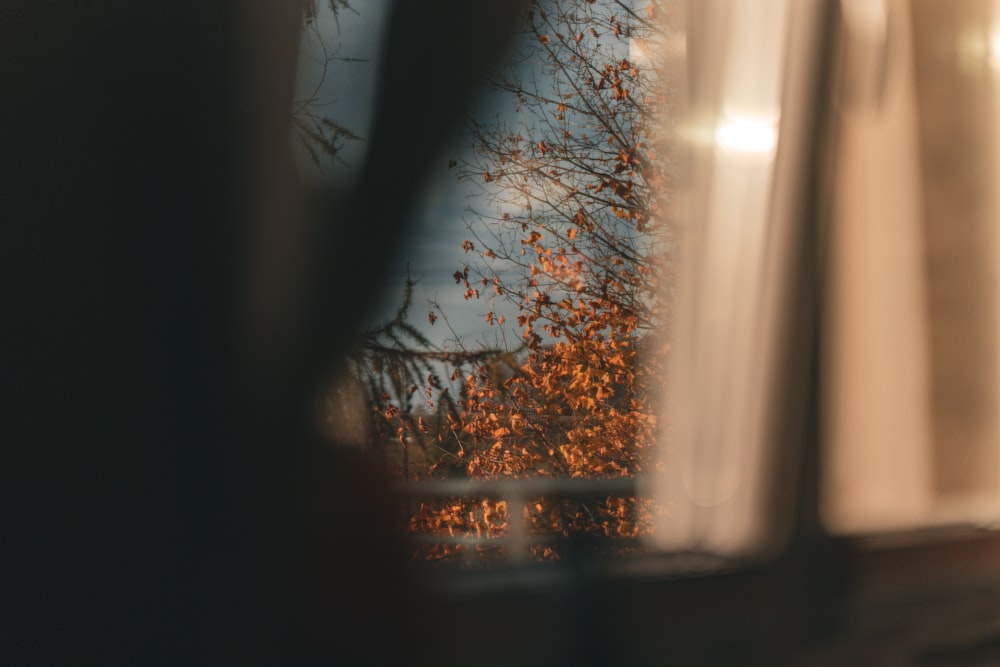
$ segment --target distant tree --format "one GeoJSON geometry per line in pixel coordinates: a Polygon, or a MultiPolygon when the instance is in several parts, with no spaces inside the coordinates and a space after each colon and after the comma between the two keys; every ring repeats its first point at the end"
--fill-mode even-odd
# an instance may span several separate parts
{"type": "Polygon", "coordinates": [[[668,319],[663,297],[672,238],[660,204],[667,185],[659,131],[665,97],[665,84],[647,54],[655,41],[657,5],[649,4],[640,12],[624,1],[554,0],[536,2],[527,15],[528,41],[507,73],[493,84],[515,101],[514,119],[471,122],[472,156],[455,164],[460,179],[478,184],[496,213],[479,212],[470,225],[471,237],[462,247],[474,260],[456,276],[469,297],[497,305],[486,314],[488,324],[504,325],[494,313],[502,307],[516,314],[516,324],[529,351],[517,373],[502,384],[474,377],[467,387],[466,429],[492,445],[469,461],[476,475],[524,474],[538,471],[573,476],[632,475],[641,467],[640,455],[649,444],[658,411],[648,402],[664,356],[652,353],[668,319]],[[491,428],[492,419],[477,419],[478,414],[503,415],[503,427],[491,428]],[[508,446],[511,438],[520,441],[527,437],[531,446],[508,446]]]}
{"type": "Polygon", "coordinates": [[[410,318],[415,282],[407,277],[398,306],[390,318],[361,332],[345,361],[344,372],[335,384],[330,397],[329,412],[333,424],[347,425],[354,437],[339,437],[340,441],[352,440],[373,448],[397,476],[404,479],[452,475],[461,469],[460,460],[465,437],[457,431],[461,412],[457,391],[463,371],[483,365],[493,367],[503,364],[506,355],[491,348],[484,348],[471,351],[460,348],[446,349],[433,342],[413,324],[410,318]],[[365,397],[364,413],[349,414],[359,395],[365,397]]]}
{"type": "MultiPolygon", "coordinates": [[[[471,117],[466,128],[471,151],[448,162],[459,180],[477,189],[487,206],[470,216],[464,261],[453,276],[471,307],[485,308],[484,323],[502,332],[491,345],[457,340],[448,350],[435,345],[410,321],[414,283],[407,279],[399,307],[392,318],[360,334],[330,399],[332,423],[354,425],[357,435],[402,479],[431,479],[459,475],[475,479],[559,476],[575,478],[630,477],[642,473],[661,424],[659,404],[670,320],[671,258],[675,243],[664,205],[670,182],[661,120],[668,104],[666,81],[650,54],[656,52],[666,3],[656,0],[638,7],[628,0],[535,0],[524,17],[524,37],[506,69],[489,82],[493,94],[510,103],[510,113],[471,117]],[[363,395],[364,419],[352,404],[363,395]]],[[[631,497],[575,502],[538,501],[531,504],[529,520],[537,532],[633,538],[645,529],[649,504],[631,497]]],[[[491,535],[507,531],[510,507],[494,498],[465,498],[419,504],[410,512],[409,530],[422,533],[491,535]]],[[[332,158],[354,135],[330,119],[300,112],[297,127],[308,145],[332,158]]],[[[461,550],[441,545],[417,552],[425,558],[448,558],[461,550]]],[[[448,326],[447,314],[432,303],[430,325],[448,326]]],[[[560,558],[558,549],[539,548],[540,559],[560,558]]],[[[330,10],[351,9],[344,0],[333,0],[330,10]]],[[[315,3],[305,23],[315,20],[315,3]]]]}
{"type": "MultiPolygon", "coordinates": [[[[637,7],[624,0],[537,0],[525,15],[525,39],[507,68],[491,82],[494,93],[511,102],[511,113],[471,119],[468,126],[471,152],[448,163],[459,179],[477,188],[489,206],[468,220],[469,237],[462,246],[468,260],[453,275],[468,301],[485,305],[485,324],[519,332],[517,363],[499,375],[494,364],[476,364],[464,378],[454,431],[466,438],[460,453],[467,476],[478,479],[547,476],[581,478],[633,476],[643,471],[660,425],[659,397],[667,348],[673,239],[664,204],[669,185],[662,121],[668,99],[666,82],[654,59],[664,7],[656,1],[637,7]]],[[[610,498],[594,503],[535,503],[530,519],[536,531],[634,538],[643,530],[643,515],[636,498],[610,498]]],[[[506,505],[487,500],[425,506],[410,522],[414,531],[496,530],[506,522],[506,505]]]]}

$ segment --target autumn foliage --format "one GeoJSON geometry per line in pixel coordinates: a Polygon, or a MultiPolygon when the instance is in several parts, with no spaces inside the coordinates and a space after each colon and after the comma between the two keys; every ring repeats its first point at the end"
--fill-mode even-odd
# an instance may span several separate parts
{"type": "MultiPolygon", "coordinates": [[[[410,452],[399,472],[411,480],[456,477],[488,479],[553,477],[584,478],[633,477],[643,472],[660,425],[658,400],[668,348],[671,232],[663,207],[669,186],[660,120],[667,101],[665,80],[651,57],[659,35],[660,7],[608,0],[552,0],[534,3],[525,18],[525,38],[509,68],[491,81],[493,92],[510,107],[491,118],[474,116],[467,126],[471,150],[446,164],[458,179],[477,189],[484,206],[471,215],[454,280],[470,308],[479,308],[486,326],[497,328],[496,346],[463,345],[434,352],[439,374],[420,366],[421,383],[397,381],[392,390],[375,389],[373,408],[382,438],[422,452],[419,466],[410,452]]],[[[536,499],[523,509],[534,533],[568,537],[635,538],[648,528],[651,505],[633,496],[580,500],[536,499]]],[[[409,511],[411,532],[445,535],[503,535],[513,512],[523,511],[501,499],[456,498],[415,503],[409,511]]],[[[457,554],[461,546],[438,546],[420,551],[422,557],[439,558],[457,554]]],[[[539,546],[534,553],[541,559],[560,559],[559,548],[539,546]]],[[[448,314],[432,308],[429,323],[444,327],[448,314]]]]}

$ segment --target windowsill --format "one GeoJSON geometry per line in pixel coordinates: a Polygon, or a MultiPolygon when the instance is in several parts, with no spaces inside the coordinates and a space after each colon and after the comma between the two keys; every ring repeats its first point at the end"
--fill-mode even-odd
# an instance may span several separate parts
{"type": "Polygon", "coordinates": [[[532,645],[540,652],[536,657],[497,648],[497,660],[513,659],[521,666],[549,664],[551,656],[568,650],[615,656],[613,664],[648,665],[669,663],[718,665],[983,664],[959,661],[991,650],[1000,632],[1000,532],[960,526],[947,530],[918,531],[867,538],[841,537],[792,546],[783,556],[768,562],[733,562],[695,554],[652,554],[603,563],[513,567],[486,571],[463,572],[453,569],[430,572],[422,579],[425,609],[456,622],[455,664],[462,664],[460,655],[491,642],[494,618],[516,636],[523,618],[523,631],[538,633],[538,628],[561,627],[573,641],[564,641],[542,631],[535,644],[528,638],[518,646],[532,645]],[[960,662],[935,662],[939,656],[953,656],[960,662]],[[581,641],[581,633],[598,633],[581,641]]]}
{"type": "Polygon", "coordinates": [[[637,583],[665,582],[709,577],[751,569],[756,566],[752,563],[705,553],[686,552],[682,553],[650,553],[634,555],[603,557],[583,557],[552,563],[507,563],[483,567],[462,567],[456,564],[415,563],[413,570],[418,584],[433,595],[465,595],[497,593],[534,593],[540,590],[554,591],[578,586],[582,583],[637,583]]]}

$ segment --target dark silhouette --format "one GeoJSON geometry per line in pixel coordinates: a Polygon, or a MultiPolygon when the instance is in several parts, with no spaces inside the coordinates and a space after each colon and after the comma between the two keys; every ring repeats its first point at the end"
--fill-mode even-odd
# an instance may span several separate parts
{"type": "Polygon", "coordinates": [[[395,528],[393,496],[379,469],[334,447],[321,436],[311,409],[331,365],[344,350],[377,290],[377,273],[401,234],[405,211],[438,144],[459,118],[480,74],[496,60],[517,23],[517,2],[446,0],[395,3],[369,157],[356,190],[315,195],[300,190],[286,153],[301,6],[291,2],[206,0],[154,3],[97,0],[90,3],[17,1],[0,6],[0,105],[3,343],[5,510],[0,563],[0,662],[6,665],[381,664],[415,654],[404,622],[412,589],[395,528]]]}

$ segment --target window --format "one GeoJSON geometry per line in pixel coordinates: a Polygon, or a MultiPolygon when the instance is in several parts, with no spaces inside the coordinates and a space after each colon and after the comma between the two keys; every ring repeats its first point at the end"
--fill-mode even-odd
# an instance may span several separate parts
{"type": "MultiPolygon", "coordinates": [[[[994,2],[720,0],[656,3],[671,20],[654,52],[664,56],[669,95],[664,105],[673,178],[666,206],[679,234],[662,247],[677,258],[677,281],[670,284],[668,383],[660,405],[670,428],[645,474],[579,480],[562,477],[408,482],[401,490],[408,501],[444,497],[465,512],[482,501],[482,514],[447,535],[426,531],[425,538],[474,548],[489,540],[489,516],[506,503],[498,525],[504,564],[483,577],[456,576],[476,559],[456,558],[442,576],[426,578],[421,610],[448,616],[456,644],[429,650],[434,659],[461,665],[470,651],[497,664],[656,664],[672,659],[684,664],[969,664],[996,659],[1000,540],[992,528],[997,516],[996,212],[994,2]],[[542,574],[526,565],[549,543],[521,518],[540,497],[633,494],[654,499],[663,510],[635,551],[596,558],[585,533],[542,574]],[[514,639],[497,647],[496,629],[514,639]]],[[[542,48],[575,33],[535,32],[542,48]]],[[[475,173],[487,185],[503,178],[496,170],[475,173]]],[[[553,96],[553,119],[571,105],[553,96]]]]}
{"type": "MultiPolygon", "coordinates": [[[[960,306],[976,329],[983,360],[992,358],[990,294],[994,258],[983,254],[976,273],[956,278],[955,255],[990,246],[992,203],[978,203],[967,249],[930,242],[938,227],[930,221],[950,192],[918,167],[920,156],[949,144],[934,113],[932,85],[958,72],[972,107],[993,84],[991,9],[985,5],[954,20],[952,65],[935,64],[936,53],[913,48],[915,32],[942,30],[919,4],[883,2],[758,2],[615,4],[583,17],[564,4],[539,5],[527,24],[528,47],[513,51],[524,58],[494,90],[469,104],[474,124],[457,133],[417,203],[414,231],[386,275],[386,304],[372,321],[368,354],[355,360],[356,386],[381,408],[380,453],[405,481],[399,488],[411,505],[429,511],[417,540],[459,546],[443,553],[469,565],[469,552],[497,543],[501,561],[529,561],[569,527],[539,532],[544,490],[563,498],[650,498],[657,505],[627,553],[697,552],[740,559],[774,557],[791,537],[814,370],[821,374],[822,471],[820,478],[823,522],[836,534],[849,534],[959,520],[986,521],[995,518],[996,439],[992,437],[992,380],[981,372],[991,364],[942,351],[962,347],[934,336],[965,336],[969,328],[944,314],[960,306]],[[651,198],[665,201],[656,214],[670,221],[670,237],[658,239],[674,277],[661,295],[670,317],[665,393],[655,399],[662,418],[655,455],[629,472],[584,474],[549,464],[522,446],[532,438],[547,441],[548,457],[560,459],[559,443],[537,430],[509,436],[519,414],[507,403],[482,400],[474,407],[495,421],[476,424],[462,416],[471,387],[507,380],[530,367],[515,351],[524,336],[543,332],[549,351],[559,342],[561,314],[521,293],[522,305],[479,294],[519,287],[507,270],[549,271],[553,294],[573,296],[572,279],[545,266],[546,253],[566,251],[534,239],[559,230],[544,215],[590,214],[571,197],[552,198],[552,182],[579,189],[566,162],[600,146],[549,142],[551,130],[584,132],[586,117],[574,116],[574,58],[601,74],[602,58],[620,58],[628,84],[611,68],[607,86],[664,96],[659,103],[671,186],[651,198]],[[972,449],[957,458],[947,454],[941,429],[979,428],[977,436],[953,434],[972,449]],[[497,252],[519,246],[542,259],[496,269],[497,252]],[[520,192],[502,166],[538,177],[544,161],[552,181],[523,179],[520,192]],[[469,453],[491,445],[483,427],[494,428],[496,455],[469,464],[469,453]],[[981,286],[959,303],[953,293],[962,279],[981,286]],[[819,369],[811,368],[814,338],[821,340],[819,369]],[[476,436],[440,445],[463,427],[476,436]],[[657,73],[662,88],[636,83],[657,73]],[[515,219],[525,239],[504,225],[515,219]],[[561,147],[566,156],[545,163],[561,147]]],[[[343,76],[351,85],[328,93],[351,124],[311,115],[303,146],[326,148],[343,179],[363,162],[364,114],[351,107],[347,90],[363,79],[357,68],[378,70],[378,49],[361,50],[358,25],[381,30],[379,5],[349,14],[314,14],[306,44],[322,67],[302,69],[314,94],[343,76]]],[[[554,422],[564,438],[587,410],[570,407],[554,422]]],[[[975,136],[989,129],[987,112],[959,124],[975,136]]],[[[992,146],[970,140],[982,165],[992,164],[992,146]]],[[[626,113],[610,105],[602,113],[626,113]]]]}

